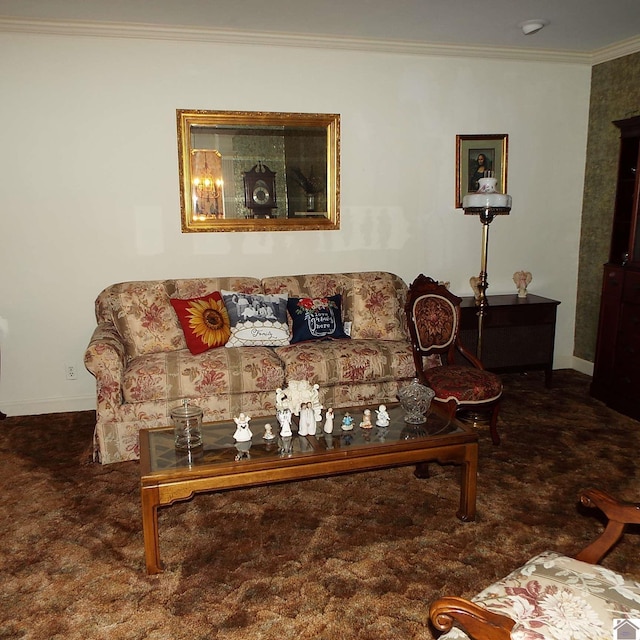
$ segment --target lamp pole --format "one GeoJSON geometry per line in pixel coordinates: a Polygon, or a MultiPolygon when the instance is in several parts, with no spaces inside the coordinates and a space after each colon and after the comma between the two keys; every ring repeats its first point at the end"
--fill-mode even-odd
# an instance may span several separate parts
{"type": "Polygon", "coordinates": [[[496,192],[495,188],[497,180],[492,177],[479,179],[480,187],[478,192],[467,194],[463,199],[463,207],[465,215],[478,215],[482,226],[482,236],[481,267],[478,285],[479,294],[476,303],[478,307],[478,337],[476,353],[477,359],[482,360],[483,323],[488,303],[486,292],[488,285],[487,273],[489,226],[496,215],[509,215],[511,208],[511,196],[496,192]]]}
{"type": "Polygon", "coordinates": [[[478,307],[478,337],[476,353],[477,358],[481,360],[482,356],[483,326],[484,316],[489,305],[486,290],[488,286],[487,268],[488,258],[489,225],[493,220],[495,215],[508,215],[511,207],[493,207],[479,208],[471,207],[465,210],[465,214],[479,215],[479,219],[482,225],[481,267],[478,285],[479,295],[476,303],[478,307]]]}

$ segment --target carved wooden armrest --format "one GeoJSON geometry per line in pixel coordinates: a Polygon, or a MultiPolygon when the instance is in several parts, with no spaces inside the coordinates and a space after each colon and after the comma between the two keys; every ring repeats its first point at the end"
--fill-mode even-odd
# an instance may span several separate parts
{"type": "Polygon", "coordinates": [[[618,541],[622,536],[627,524],[640,524],[640,503],[623,502],[598,489],[592,488],[583,491],[580,496],[580,501],[583,506],[594,508],[599,508],[608,519],[604,532],[577,555],[575,559],[594,564],[599,562],[618,541]]]}
{"type": "Polygon", "coordinates": [[[455,623],[471,638],[475,640],[511,640],[511,630],[516,623],[509,617],[492,612],[474,603],[458,597],[442,597],[432,603],[429,612],[430,618],[435,628],[444,632],[449,631],[455,623]]]}

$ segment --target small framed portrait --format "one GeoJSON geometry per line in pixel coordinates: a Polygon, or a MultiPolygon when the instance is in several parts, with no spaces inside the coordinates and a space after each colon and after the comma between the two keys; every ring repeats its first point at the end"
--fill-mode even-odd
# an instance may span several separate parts
{"type": "Polygon", "coordinates": [[[476,134],[474,135],[456,135],[456,185],[455,204],[456,208],[461,208],[464,195],[478,190],[480,177],[493,177],[497,179],[496,189],[503,194],[507,192],[508,134],[476,134]]]}

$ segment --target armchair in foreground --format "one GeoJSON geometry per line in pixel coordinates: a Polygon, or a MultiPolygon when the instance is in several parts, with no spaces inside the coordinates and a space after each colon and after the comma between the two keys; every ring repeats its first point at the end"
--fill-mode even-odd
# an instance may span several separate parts
{"type": "Polygon", "coordinates": [[[628,619],[640,619],[640,583],[608,569],[596,565],[619,540],[628,524],[640,524],[640,504],[621,502],[599,489],[587,489],[580,494],[580,501],[585,507],[598,507],[609,520],[601,535],[573,558],[549,551],[541,553],[504,578],[485,589],[470,601],[457,597],[441,597],[430,605],[430,618],[436,629],[447,632],[439,640],[518,640],[529,638],[556,640],[560,638],[588,640],[608,637],[613,638],[637,637],[622,634],[622,625],[632,624],[628,619]],[[620,634],[616,635],[615,630],[619,627],[620,634]]]}

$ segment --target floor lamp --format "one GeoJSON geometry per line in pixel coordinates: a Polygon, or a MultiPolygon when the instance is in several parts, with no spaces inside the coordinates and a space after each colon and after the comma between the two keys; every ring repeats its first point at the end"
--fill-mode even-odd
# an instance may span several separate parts
{"type": "Polygon", "coordinates": [[[496,191],[497,178],[487,177],[479,180],[479,191],[467,194],[463,199],[463,208],[465,215],[478,215],[482,226],[481,270],[479,276],[478,289],[479,293],[476,299],[476,304],[478,308],[478,337],[476,355],[481,361],[482,357],[483,322],[488,302],[486,291],[488,287],[487,272],[489,226],[496,215],[506,215],[510,213],[512,200],[511,196],[496,191]]]}

